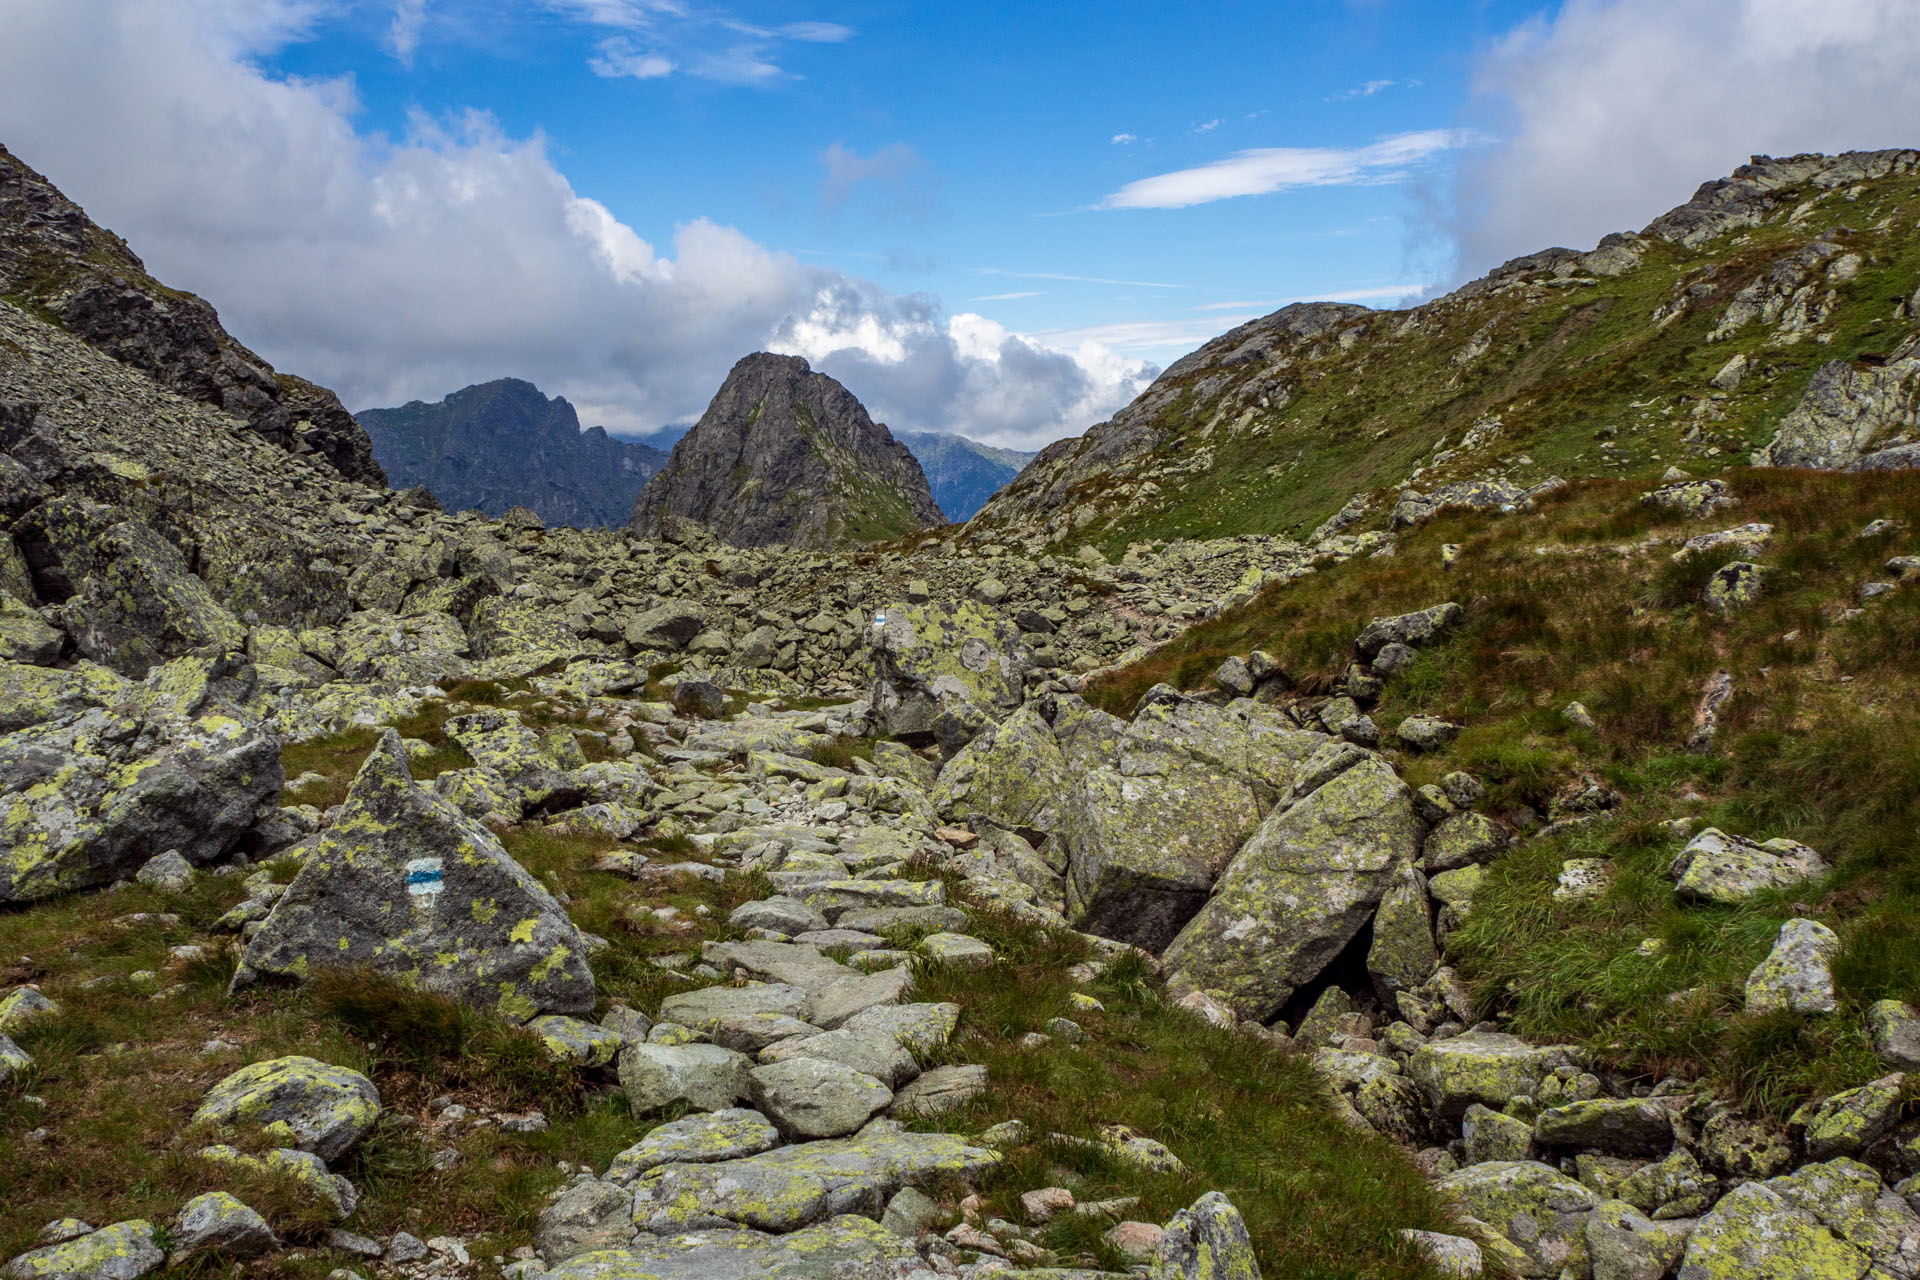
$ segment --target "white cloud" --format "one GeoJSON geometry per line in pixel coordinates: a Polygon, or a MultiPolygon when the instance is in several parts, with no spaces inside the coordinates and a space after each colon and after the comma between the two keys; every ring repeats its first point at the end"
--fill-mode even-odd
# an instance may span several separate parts
{"type": "Polygon", "coordinates": [[[1266,148],[1246,150],[1211,164],[1135,180],[1107,197],[1098,207],[1109,209],[1170,209],[1309,186],[1357,185],[1397,181],[1411,168],[1439,155],[1472,144],[1477,136],[1464,130],[1438,129],[1393,135],[1362,148],[1266,148]]]}
{"type": "Polygon", "coordinates": [[[1461,274],[1476,274],[1505,259],[1555,244],[1587,248],[1608,232],[1635,229],[1686,198],[1700,182],[1725,175],[1751,155],[1911,146],[1920,117],[1920,30],[1914,0],[1569,0],[1555,17],[1524,22],[1496,44],[1477,70],[1478,108],[1505,141],[1463,165],[1444,228],[1457,242],[1461,274]]]}
{"type": "Polygon", "coordinates": [[[1197,134],[1207,133],[1219,127],[1223,123],[1222,119],[1216,117],[1193,127],[1193,132],[1197,134]]]}
{"type": "Polygon", "coordinates": [[[418,46],[427,15],[427,0],[398,0],[388,35],[388,44],[395,57],[404,65],[410,66],[418,46]]]}
{"type": "Polygon", "coordinates": [[[1133,144],[1138,140],[1136,136],[1130,133],[1123,132],[1113,135],[1111,140],[1111,144],[1124,146],[1133,144]]]}
{"type": "Polygon", "coordinates": [[[639,431],[697,416],[737,358],[765,347],[808,353],[901,428],[966,431],[1001,443],[1030,445],[1084,429],[1142,386],[1147,367],[1091,347],[1064,351],[1009,334],[992,353],[966,348],[932,298],[901,296],[759,244],[734,229],[691,216],[659,247],[568,184],[539,137],[511,138],[483,112],[448,121],[417,117],[397,141],[356,134],[351,85],[264,76],[253,59],[309,31],[313,8],[288,0],[215,0],[184,12],[175,0],[8,0],[7,39],[0,43],[0,138],[139,251],[157,277],[211,299],[232,332],[280,367],[334,387],[353,408],[437,398],[465,384],[514,374],[576,401],[587,421],[639,431]]]}
{"type": "Polygon", "coordinates": [[[669,56],[647,48],[624,36],[614,36],[601,41],[588,65],[596,75],[609,79],[627,77],[644,80],[668,76],[678,70],[678,64],[669,56]]]}

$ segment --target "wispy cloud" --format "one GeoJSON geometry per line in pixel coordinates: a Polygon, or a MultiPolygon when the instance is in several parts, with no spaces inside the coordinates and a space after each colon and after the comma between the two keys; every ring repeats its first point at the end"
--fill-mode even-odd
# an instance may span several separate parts
{"type": "Polygon", "coordinates": [[[1330,102],[1345,101],[1372,96],[1387,89],[1400,86],[1401,82],[1394,79],[1374,79],[1357,86],[1329,96],[1324,100],[1330,102]]]}
{"type": "Polygon", "coordinates": [[[1193,132],[1197,134],[1203,134],[1218,128],[1223,122],[1221,118],[1216,117],[1193,126],[1193,132]]]}
{"type": "Polygon", "coordinates": [[[1001,302],[1027,299],[1036,297],[1045,296],[1045,291],[1018,291],[986,295],[967,299],[971,302],[1001,302]]]}
{"type": "Polygon", "coordinates": [[[1438,129],[1393,135],[1362,148],[1265,148],[1245,150],[1210,164],[1136,180],[1106,197],[1097,207],[1105,209],[1175,209],[1238,197],[1267,194],[1301,187],[1370,185],[1400,180],[1410,168],[1478,141],[1480,136],[1468,130],[1438,129]]]}
{"type": "Polygon", "coordinates": [[[854,38],[855,30],[842,24],[822,21],[794,21],[772,26],[745,22],[719,10],[669,0],[544,0],[548,7],[586,24],[615,32],[599,41],[587,65],[603,78],[653,79],[681,73],[718,82],[741,85],[767,85],[794,77],[777,62],[780,47],[786,43],[839,44],[854,38]]]}
{"type": "Polygon", "coordinates": [[[837,141],[820,154],[826,173],[820,192],[820,210],[828,218],[836,217],[863,183],[881,194],[871,201],[871,212],[881,220],[925,221],[934,203],[932,188],[926,178],[927,163],[910,145],[897,142],[880,146],[870,155],[863,155],[837,141]]]}
{"type": "Polygon", "coordinates": [[[1124,146],[1133,144],[1138,141],[1137,136],[1131,133],[1124,132],[1113,135],[1111,144],[1124,146]]]}
{"type": "Polygon", "coordinates": [[[398,0],[388,35],[388,46],[397,60],[410,68],[427,16],[427,0],[398,0]]]}
{"type": "Polygon", "coordinates": [[[1062,347],[1090,341],[1113,351],[1160,352],[1195,348],[1226,331],[1296,302],[1367,302],[1408,299],[1425,291],[1422,284],[1398,284],[1324,292],[1276,299],[1215,302],[1188,308],[1194,315],[1165,319],[1113,323],[1038,331],[1035,336],[1062,347]]]}
{"type": "Polygon", "coordinates": [[[1034,272],[985,267],[970,268],[973,274],[1008,278],[1164,289],[1183,289],[1189,286],[1181,284],[1085,276],[1051,272],[1034,272]]]}

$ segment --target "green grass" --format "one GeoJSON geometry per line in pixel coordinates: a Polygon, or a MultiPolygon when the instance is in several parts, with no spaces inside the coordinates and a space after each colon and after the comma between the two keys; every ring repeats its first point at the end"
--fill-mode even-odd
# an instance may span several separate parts
{"type": "Polygon", "coordinates": [[[1652,1078],[1671,1071],[1714,1081],[1749,1106],[1782,1115],[1802,1100],[1879,1074],[1865,1032],[1865,1007],[1878,998],[1920,999],[1920,849],[1920,688],[1920,592],[1906,587],[1847,622],[1858,583],[1880,576],[1885,559],[1920,545],[1920,478],[1739,470],[1729,476],[1742,504],[1696,521],[1639,505],[1651,477],[1583,483],[1529,515],[1445,517],[1403,538],[1394,558],[1357,560],[1267,592],[1090,688],[1092,701],[1124,711],[1155,681],[1201,688],[1224,657],[1265,648],[1309,691],[1326,691],[1350,658],[1352,640],[1370,619],[1453,599],[1466,606],[1466,624],[1389,683],[1373,718],[1387,731],[1412,712],[1442,715],[1465,726],[1448,750],[1397,760],[1413,785],[1465,768],[1489,786],[1488,811],[1544,821],[1559,790],[1589,771],[1626,798],[1612,823],[1551,841],[1524,843],[1491,868],[1468,925],[1448,941],[1451,956],[1520,1035],[1585,1043],[1618,1069],[1652,1078]],[[1680,816],[1758,838],[1784,836],[1810,843],[1837,868],[1825,884],[1729,909],[1679,905],[1665,868],[1684,842],[1656,824],[1680,816]],[[1843,1009],[1794,1031],[1743,1014],[1743,982],[1788,917],[1810,914],[1838,930],[1846,948],[1835,968],[1843,1009]],[[1684,537],[1754,520],[1775,525],[1775,543],[1756,559],[1775,571],[1761,600],[1721,619],[1695,604],[1701,583],[1730,554],[1669,558],[1684,537]],[[1569,904],[1551,899],[1562,859],[1608,857],[1618,873],[1603,900],[1569,904]],[[1683,751],[1704,681],[1726,668],[1736,683],[1711,754],[1683,751]],[[1860,540],[1856,531],[1877,517],[1905,520],[1909,533],[1860,540]],[[1559,712],[1576,698],[1593,714],[1596,732],[1573,730],[1559,712]],[[1455,568],[1439,571],[1440,544],[1463,546],[1455,568]]]}

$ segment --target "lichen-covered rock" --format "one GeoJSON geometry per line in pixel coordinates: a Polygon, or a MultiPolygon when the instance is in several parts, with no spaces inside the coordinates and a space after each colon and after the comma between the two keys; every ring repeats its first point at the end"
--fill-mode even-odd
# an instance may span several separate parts
{"type": "Polygon", "coordinates": [[[632,1190],[612,1182],[585,1180],[570,1184],[541,1210],[534,1243],[541,1260],[551,1267],[577,1255],[631,1244],[634,1234],[632,1190]]]}
{"type": "MultiPolygon", "coordinates": [[[[1920,1071],[1920,1014],[1912,1006],[1896,1000],[1887,999],[1875,1002],[1869,1009],[1869,1021],[1876,1053],[1888,1064],[1902,1071],[1920,1071]]],[[[0,1030],[5,1030],[4,1004],[0,1002],[0,1030]]]]}
{"type": "Polygon", "coordinates": [[[1067,761],[1051,728],[1035,704],[1029,703],[969,742],[943,766],[929,796],[937,810],[959,822],[979,818],[1011,829],[1050,833],[1059,825],[1060,806],[1070,789],[1067,761]]]}
{"type": "Polygon", "coordinates": [[[1806,846],[1783,838],[1757,843],[1709,827],[1692,838],[1669,869],[1677,880],[1677,893],[1684,899],[1720,903],[1741,902],[1765,890],[1790,888],[1827,873],[1830,868],[1816,852],[1806,846]]]}
{"type": "Polygon", "coordinates": [[[1596,1098],[1545,1109],[1534,1120],[1534,1137],[1545,1146],[1591,1150],[1618,1155],[1661,1155],[1671,1146],[1673,1136],[1669,1107],[1660,1100],[1596,1098]]]}
{"type": "Polygon", "coordinates": [[[1222,1192],[1207,1193],[1188,1208],[1176,1213],[1158,1242],[1148,1272],[1149,1280],[1260,1280],[1260,1268],[1242,1216],[1222,1192]]]}
{"type": "Polygon", "coordinates": [[[1712,612],[1724,614],[1749,605],[1763,593],[1770,571],[1764,566],[1745,561],[1733,561],[1715,570],[1702,589],[1700,600],[1712,612]]]}
{"type": "Polygon", "coordinates": [[[128,511],[69,493],[50,498],[33,513],[29,536],[51,556],[58,571],[74,592],[58,609],[81,655],[138,678],[160,663],[192,653],[225,654],[245,649],[246,629],[217,598],[204,580],[190,571],[180,549],[128,511]]]}
{"type": "Polygon", "coordinates": [[[1434,940],[1427,878],[1410,865],[1398,868],[1391,883],[1381,899],[1373,924],[1373,939],[1366,962],[1374,989],[1385,1008],[1396,1008],[1398,992],[1420,986],[1432,975],[1440,960],[1434,940]]]}
{"type": "Polygon", "coordinates": [[[1830,929],[1816,921],[1795,918],[1782,926],[1770,954],[1750,973],[1745,985],[1745,1007],[1750,1014],[1787,1012],[1811,1015],[1833,1013],[1838,1007],[1831,965],[1841,951],[1841,939],[1830,929]]]}
{"type": "Polygon", "coordinates": [[[71,718],[90,708],[104,708],[117,705],[132,697],[139,684],[93,662],[81,660],[70,668],[54,669],[0,659],[0,733],[8,733],[37,724],[71,718]]]}
{"type": "Polygon", "coordinates": [[[796,1057],[750,1068],[749,1089],[755,1104],[787,1137],[801,1139],[834,1138],[853,1133],[893,1102],[893,1091],[880,1081],[845,1064],[825,1059],[796,1057]]]}
{"type": "Polygon", "coordinates": [[[586,1013],[595,1002],[585,940],[550,893],[506,853],[494,837],[444,799],[413,783],[401,739],[389,729],[364,762],[338,818],[323,834],[243,955],[242,976],[304,979],[314,967],[366,965],[427,991],[441,992],[519,1022],[543,1012],[586,1013]]]}
{"type": "Polygon", "coordinates": [[[1427,835],[1422,851],[1422,868],[1429,876],[1473,865],[1483,865],[1496,859],[1508,846],[1510,837],[1506,829],[1484,815],[1473,812],[1458,812],[1443,817],[1427,835]]]}
{"type": "Polygon", "coordinates": [[[346,1178],[329,1172],[324,1161],[312,1152],[286,1148],[271,1149],[257,1154],[244,1153],[230,1145],[218,1144],[202,1148],[197,1154],[200,1159],[237,1169],[255,1176],[278,1181],[291,1192],[298,1206],[337,1223],[351,1217],[357,1207],[358,1194],[346,1178]]]}
{"type": "Polygon", "coordinates": [[[278,1246],[279,1241],[269,1225],[256,1211],[226,1192],[210,1192],[195,1197],[182,1208],[172,1224],[170,1264],[175,1266],[197,1254],[212,1254],[239,1259],[252,1258],[278,1246]]]}
{"type": "Polygon", "coordinates": [[[944,1003],[919,1003],[869,1008],[849,1018],[843,1025],[844,1030],[859,1033],[881,1033],[890,1036],[906,1049],[918,1055],[930,1054],[945,1046],[956,1029],[961,1011],[958,1004],[944,1003]]]}
{"type": "Polygon", "coordinates": [[[1846,361],[1832,361],[1818,368],[1798,404],[1781,419],[1773,437],[1755,458],[1760,466],[1849,469],[1875,452],[1910,441],[1920,407],[1920,345],[1909,338],[1881,364],[1857,368],[1846,361]]]}
{"type": "Polygon", "coordinates": [[[1415,649],[1442,639],[1463,620],[1464,612],[1459,604],[1450,601],[1408,614],[1373,619],[1355,640],[1355,651],[1364,659],[1372,659],[1388,644],[1399,644],[1415,649]]]}
{"type": "Polygon", "coordinates": [[[1863,1085],[1802,1106],[1790,1119],[1790,1126],[1802,1132],[1809,1159],[1819,1161],[1862,1152],[1888,1135],[1899,1117],[1907,1077],[1901,1073],[1893,1073],[1863,1085]]]}
{"type": "Polygon", "coordinates": [[[47,622],[33,609],[0,586],[0,661],[39,665],[51,664],[58,659],[64,644],[63,634],[47,622]]]}
{"type": "Polygon", "coordinates": [[[21,1049],[4,1031],[0,1031],[0,1084],[7,1083],[33,1066],[32,1058],[21,1049]]]}
{"type": "Polygon", "coordinates": [[[632,1247],[590,1252],[573,1257],[546,1273],[547,1280],[891,1280],[921,1261],[912,1244],[867,1217],[843,1213],[786,1235],[772,1235],[752,1230],[705,1230],[666,1236],[642,1235],[632,1247]]]}
{"type": "Polygon", "coordinates": [[[1585,1234],[1594,1280],[1661,1280],[1670,1273],[1683,1254],[1691,1223],[1650,1221],[1632,1206],[1618,1200],[1607,1200],[1598,1205],[1587,1219],[1585,1234]]]}
{"type": "Polygon", "coordinates": [[[1586,1222],[1601,1200],[1594,1192],[1546,1165],[1523,1160],[1474,1165],[1437,1181],[1436,1190],[1457,1200],[1468,1214],[1493,1228],[1525,1254],[1522,1276],[1550,1278],[1566,1273],[1580,1276],[1589,1268],[1586,1222]]]}
{"type": "Polygon", "coordinates": [[[744,1161],[721,1164],[677,1164],[665,1166],[644,1179],[632,1195],[632,1220],[656,1235],[666,1236],[689,1231],[736,1225],[776,1233],[791,1232],[825,1215],[829,1204],[826,1182],[810,1172],[744,1161]]]}
{"type": "Polygon", "coordinates": [[[1258,825],[1258,811],[1249,785],[1190,761],[1172,766],[1160,776],[1129,776],[1109,767],[1085,774],[1064,808],[1057,834],[1068,856],[1067,915],[1077,928],[1155,951],[1167,945],[1201,906],[1215,880],[1258,825]]]}
{"type": "Polygon", "coordinates": [[[960,1064],[933,1068],[921,1074],[896,1093],[888,1113],[895,1116],[936,1115],[961,1105],[985,1092],[989,1084],[988,1068],[973,1064],[960,1064]]]}
{"type": "Polygon", "coordinates": [[[603,1066],[613,1061],[625,1042],[617,1031],[563,1015],[549,1014],[530,1019],[526,1028],[540,1037],[549,1054],[557,1061],[592,1067],[603,1066]]]}
{"type": "Polygon", "coordinates": [[[1680,481],[1664,485],[1640,496],[1642,504],[1666,509],[1696,518],[1733,505],[1736,500],[1726,482],[1715,478],[1680,481]]]}
{"type": "Polygon", "coordinates": [[[1415,861],[1419,832],[1408,789],[1384,761],[1370,757],[1335,777],[1295,805],[1269,818],[1221,876],[1212,897],[1165,951],[1170,981],[1186,989],[1212,992],[1243,1018],[1269,1022],[1299,986],[1314,979],[1363,927],[1400,869],[1415,861]]]}
{"type": "Polygon", "coordinates": [[[743,1108],[729,1108],[709,1113],[693,1115],[655,1127],[638,1143],[617,1154],[607,1171],[606,1181],[625,1185],[658,1166],[679,1163],[712,1163],[736,1160],[769,1151],[780,1144],[778,1130],[759,1112],[743,1108]]]}
{"type": "Polygon", "coordinates": [[[241,661],[186,658],[156,668],[140,686],[79,675],[46,692],[47,702],[69,711],[0,736],[0,902],[27,901],[124,877],[162,851],[176,850],[190,862],[202,864],[229,852],[252,827],[261,808],[278,793],[284,780],[276,737],[236,708],[251,692],[253,670],[241,661]],[[96,697],[124,692],[125,699],[101,706],[96,697]]]}
{"type": "Polygon", "coordinates": [[[784,1039],[761,1050],[758,1057],[761,1062],[773,1062],[795,1057],[814,1057],[842,1063],[876,1079],[897,1091],[920,1073],[920,1068],[912,1053],[889,1034],[875,1030],[859,1031],[844,1026],[835,1030],[784,1039]]]}
{"type": "Polygon", "coordinates": [[[1525,1121],[1476,1103],[1468,1107],[1462,1119],[1462,1139],[1466,1148],[1464,1164],[1472,1165],[1503,1161],[1527,1161],[1533,1154],[1534,1130],[1525,1121]]]}
{"type": "Polygon", "coordinates": [[[136,1280],[165,1265],[166,1255],[159,1245],[151,1221],[131,1220],[117,1223],[64,1242],[25,1252],[7,1263],[4,1272],[6,1280],[136,1280]]]}
{"type": "Polygon", "coordinates": [[[1416,715],[1404,718],[1395,729],[1395,736],[1402,745],[1415,752],[1432,752],[1449,744],[1458,736],[1460,726],[1432,716],[1416,715]]]}
{"type": "MultiPolygon", "coordinates": [[[[1016,627],[997,612],[971,601],[942,601],[923,604],[894,604],[878,610],[869,631],[874,674],[870,697],[874,717],[889,735],[908,742],[949,737],[939,722],[971,706],[991,722],[1003,719],[1022,705],[1025,676],[1035,660],[1016,627]]],[[[951,742],[956,750],[964,740],[951,742]]]]}
{"type": "Polygon", "coordinates": [[[730,1109],[750,1096],[750,1060],[739,1052],[708,1044],[627,1043],[618,1058],[618,1075],[633,1114],[647,1117],[676,1106],[696,1111],[716,1112],[730,1109]]]}
{"type": "Polygon", "coordinates": [[[23,986],[14,989],[0,1000],[0,1034],[9,1035],[16,1033],[37,1020],[57,1015],[61,1007],[34,988],[23,986]]]}
{"type": "Polygon", "coordinates": [[[370,1080],[354,1071],[299,1055],[254,1063],[229,1075],[210,1091],[193,1117],[194,1123],[222,1128],[235,1125],[259,1127],[268,1137],[288,1147],[314,1153],[327,1162],[337,1159],[359,1141],[378,1119],[381,1107],[379,1092],[370,1080]]]}
{"type": "Polygon", "coordinates": [[[1543,1079],[1557,1068],[1574,1064],[1574,1052],[1564,1046],[1536,1046],[1513,1036],[1492,1032],[1473,1032],[1420,1045],[1408,1058],[1408,1072],[1426,1091],[1434,1111],[1443,1118],[1457,1118],[1474,1102],[1496,1109],[1504,1107],[1513,1096],[1533,1094],[1543,1079]]]}
{"type": "Polygon", "coordinates": [[[1681,1280],[1857,1280],[1868,1272],[1872,1262],[1866,1255],[1840,1239],[1813,1215],[1793,1205],[1767,1183],[1748,1183],[1734,1189],[1700,1220],[1691,1234],[1677,1276],[1681,1280]]]}

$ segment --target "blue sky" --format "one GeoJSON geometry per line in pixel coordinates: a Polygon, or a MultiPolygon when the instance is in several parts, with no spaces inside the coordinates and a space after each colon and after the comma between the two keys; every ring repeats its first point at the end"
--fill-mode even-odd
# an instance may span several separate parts
{"type": "Polygon", "coordinates": [[[1513,255],[1636,227],[1753,153],[1911,144],[1920,133],[1920,41],[1911,0],[1304,0],[1295,3],[926,5],[864,0],[793,4],[691,0],[0,0],[0,138],[132,243],[161,277],[212,299],[233,331],[278,364],[335,387],[353,408],[438,396],[473,381],[514,374],[575,400],[585,420],[631,431],[693,419],[736,358],[760,347],[799,353],[846,382],[884,421],[1029,447],[1086,429],[1141,391],[1157,369],[1216,333],[1298,298],[1390,305],[1441,289],[1513,255]]]}

